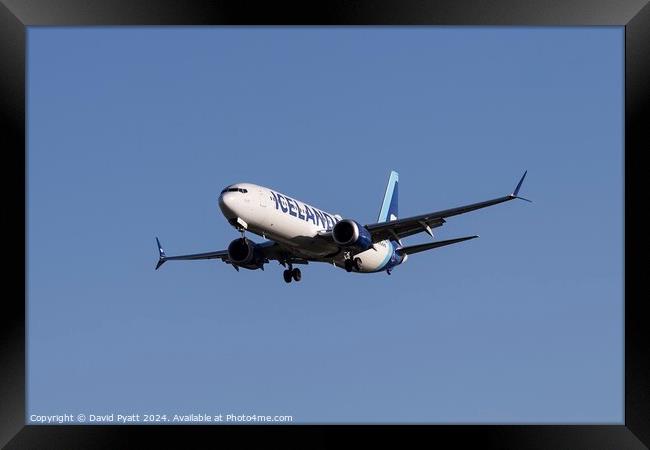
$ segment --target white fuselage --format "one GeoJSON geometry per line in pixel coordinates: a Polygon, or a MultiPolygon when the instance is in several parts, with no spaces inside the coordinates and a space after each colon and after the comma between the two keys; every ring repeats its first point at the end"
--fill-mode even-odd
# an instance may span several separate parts
{"type": "MultiPolygon", "coordinates": [[[[291,248],[293,254],[307,258],[319,258],[343,268],[344,253],[339,246],[328,240],[320,238],[317,234],[329,231],[342,219],[341,215],[329,213],[286,195],[265,187],[247,183],[237,183],[224,189],[219,198],[219,206],[223,214],[233,226],[246,229],[251,232],[291,248]]],[[[374,248],[353,255],[361,260],[359,272],[375,272],[384,269],[394,255],[394,249],[389,240],[376,243],[374,248]]]]}

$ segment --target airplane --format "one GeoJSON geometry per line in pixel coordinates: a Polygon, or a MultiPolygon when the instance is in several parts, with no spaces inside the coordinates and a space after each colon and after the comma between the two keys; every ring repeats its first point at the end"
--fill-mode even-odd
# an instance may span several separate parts
{"type": "Polygon", "coordinates": [[[218,200],[220,210],[230,224],[241,233],[241,237],[233,240],[225,250],[185,255],[167,256],[156,236],[159,255],[156,270],[167,261],[182,260],[220,259],[238,271],[242,268],[251,270],[264,269],[264,265],[274,260],[284,267],[283,278],[286,283],[301,281],[302,273],[295,265],[305,265],[311,262],[324,262],[353,273],[369,273],[386,272],[389,276],[394,268],[407,261],[409,255],[473,239],[480,236],[475,235],[408,246],[404,245],[402,239],[424,231],[435,240],[432,230],[445,224],[447,218],[515,199],[531,201],[517,195],[527,173],[526,170],[511,194],[480,202],[405,218],[398,218],[398,172],[391,171],[376,224],[361,225],[358,221],[332,214],[272,189],[249,183],[237,183],[228,186],[221,191],[218,200]],[[246,230],[268,240],[257,243],[245,237],[246,230]]]}

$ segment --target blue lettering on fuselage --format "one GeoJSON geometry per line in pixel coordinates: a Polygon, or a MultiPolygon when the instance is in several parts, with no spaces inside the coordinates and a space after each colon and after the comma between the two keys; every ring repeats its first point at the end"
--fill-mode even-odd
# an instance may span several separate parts
{"type": "Polygon", "coordinates": [[[333,228],[335,222],[334,220],[329,214],[325,213],[323,214],[326,216],[327,222],[327,229],[329,229],[333,228]]]}
{"type": "Polygon", "coordinates": [[[314,208],[315,219],[315,223],[318,227],[320,223],[324,223],[322,214],[319,210],[315,209],[314,208]]]}
{"type": "Polygon", "coordinates": [[[278,199],[276,195],[273,191],[270,191],[272,196],[273,201],[274,199],[276,209],[278,209],[278,199]]]}
{"type": "Polygon", "coordinates": [[[294,208],[294,200],[288,197],[286,197],[286,198],[288,205],[288,210],[289,214],[295,217],[296,215],[294,208]]]}
{"type": "Polygon", "coordinates": [[[304,215],[301,209],[301,203],[289,197],[271,191],[271,194],[274,201],[276,210],[280,210],[284,213],[287,213],[297,218],[308,222],[310,221],[315,225],[326,230],[330,230],[338,221],[337,219],[326,213],[315,208],[302,204],[304,208],[304,215]]]}
{"type": "Polygon", "coordinates": [[[331,228],[330,223],[330,216],[326,213],[322,212],[323,217],[324,221],[324,226],[326,230],[329,230],[331,228]]]}
{"type": "Polygon", "coordinates": [[[281,211],[285,213],[288,211],[288,207],[286,205],[287,201],[282,195],[278,194],[277,195],[279,204],[280,204],[281,211]],[[284,200],[284,203],[281,201],[284,200]]]}
{"type": "Polygon", "coordinates": [[[307,205],[305,205],[306,221],[310,221],[315,224],[315,218],[314,214],[311,210],[307,205]]]}
{"type": "Polygon", "coordinates": [[[274,193],[276,192],[270,191],[272,195],[273,199],[275,202],[276,211],[278,208],[279,210],[279,196],[281,195],[274,193]]]}

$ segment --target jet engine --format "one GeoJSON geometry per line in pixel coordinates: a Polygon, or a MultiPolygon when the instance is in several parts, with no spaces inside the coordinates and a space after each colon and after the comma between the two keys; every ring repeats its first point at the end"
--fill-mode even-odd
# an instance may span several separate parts
{"type": "Polygon", "coordinates": [[[372,247],[372,239],[370,234],[367,229],[355,221],[348,219],[337,222],[333,228],[332,233],[334,241],[338,244],[345,247],[353,247],[362,250],[366,250],[372,247]]]}
{"type": "Polygon", "coordinates": [[[240,238],[232,241],[228,247],[228,255],[230,262],[237,266],[246,268],[252,270],[262,268],[265,262],[264,258],[258,250],[258,245],[251,241],[245,238],[240,238]]]}

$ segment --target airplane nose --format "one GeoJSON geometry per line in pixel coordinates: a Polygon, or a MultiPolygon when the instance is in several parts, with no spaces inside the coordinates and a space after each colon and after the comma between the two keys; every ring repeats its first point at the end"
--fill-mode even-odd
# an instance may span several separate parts
{"type": "Polygon", "coordinates": [[[219,197],[219,206],[224,216],[228,219],[233,218],[237,216],[234,210],[235,208],[235,201],[233,197],[233,193],[229,192],[224,192],[219,197]]]}

